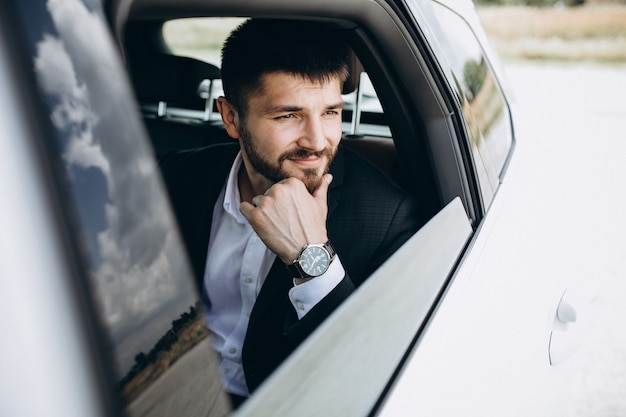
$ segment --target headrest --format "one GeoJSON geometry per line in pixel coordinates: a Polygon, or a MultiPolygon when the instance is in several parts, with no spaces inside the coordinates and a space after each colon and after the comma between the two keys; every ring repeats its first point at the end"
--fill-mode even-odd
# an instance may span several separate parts
{"type": "Polygon", "coordinates": [[[196,101],[200,99],[198,89],[201,82],[207,79],[212,80],[221,78],[219,68],[211,64],[196,59],[166,54],[139,55],[135,62],[131,62],[130,69],[131,75],[139,102],[163,101],[168,102],[183,103],[196,101]]]}
{"type": "Polygon", "coordinates": [[[346,80],[343,85],[342,94],[347,94],[351,93],[356,90],[359,82],[360,76],[364,69],[356,54],[351,50],[349,61],[349,74],[346,80]]]}

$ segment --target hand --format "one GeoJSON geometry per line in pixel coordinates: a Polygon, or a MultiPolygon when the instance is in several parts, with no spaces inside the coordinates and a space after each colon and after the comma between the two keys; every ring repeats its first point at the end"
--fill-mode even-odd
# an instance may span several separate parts
{"type": "Polygon", "coordinates": [[[332,175],[325,174],[324,179],[318,189],[311,195],[306,188],[303,182],[296,178],[288,178],[275,184],[266,191],[264,195],[257,195],[252,200],[252,204],[243,201],[240,206],[240,210],[257,234],[267,247],[279,256],[284,263],[289,264],[296,259],[304,245],[311,243],[322,243],[328,240],[326,222],[328,212],[327,199],[327,193],[329,185],[332,180],[332,175]]]}

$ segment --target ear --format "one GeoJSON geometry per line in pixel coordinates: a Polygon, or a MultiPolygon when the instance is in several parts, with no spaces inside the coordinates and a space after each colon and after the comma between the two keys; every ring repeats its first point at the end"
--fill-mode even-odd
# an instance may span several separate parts
{"type": "Polygon", "coordinates": [[[225,128],[229,136],[234,139],[239,139],[240,135],[239,127],[239,118],[238,113],[234,107],[226,98],[222,96],[217,99],[216,104],[218,110],[220,114],[225,128]]]}

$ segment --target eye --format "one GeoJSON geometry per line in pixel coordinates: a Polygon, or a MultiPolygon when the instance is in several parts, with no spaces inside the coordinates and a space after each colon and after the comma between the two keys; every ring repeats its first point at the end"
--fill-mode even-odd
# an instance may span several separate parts
{"type": "Polygon", "coordinates": [[[275,119],[279,120],[282,119],[291,119],[295,117],[295,115],[291,113],[289,114],[287,114],[276,117],[275,119]]]}

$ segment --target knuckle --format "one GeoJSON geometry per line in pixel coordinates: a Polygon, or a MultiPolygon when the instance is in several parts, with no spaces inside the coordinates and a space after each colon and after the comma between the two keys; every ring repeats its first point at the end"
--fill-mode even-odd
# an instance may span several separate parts
{"type": "Polygon", "coordinates": [[[272,188],[272,196],[276,197],[278,199],[282,198],[290,192],[289,190],[292,188],[290,181],[286,180],[285,181],[285,182],[276,183],[272,188]]]}
{"type": "Polygon", "coordinates": [[[258,196],[254,198],[255,206],[255,207],[260,208],[266,207],[268,199],[266,196],[258,196]]]}
{"type": "Polygon", "coordinates": [[[263,222],[265,218],[265,213],[261,210],[257,209],[250,212],[248,217],[248,221],[253,224],[257,224],[263,222]]]}
{"type": "Polygon", "coordinates": [[[298,179],[294,177],[289,177],[282,182],[276,185],[282,185],[282,187],[280,188],[286,189],[290,189],[297,188],[302,182],[298,179]]]}

